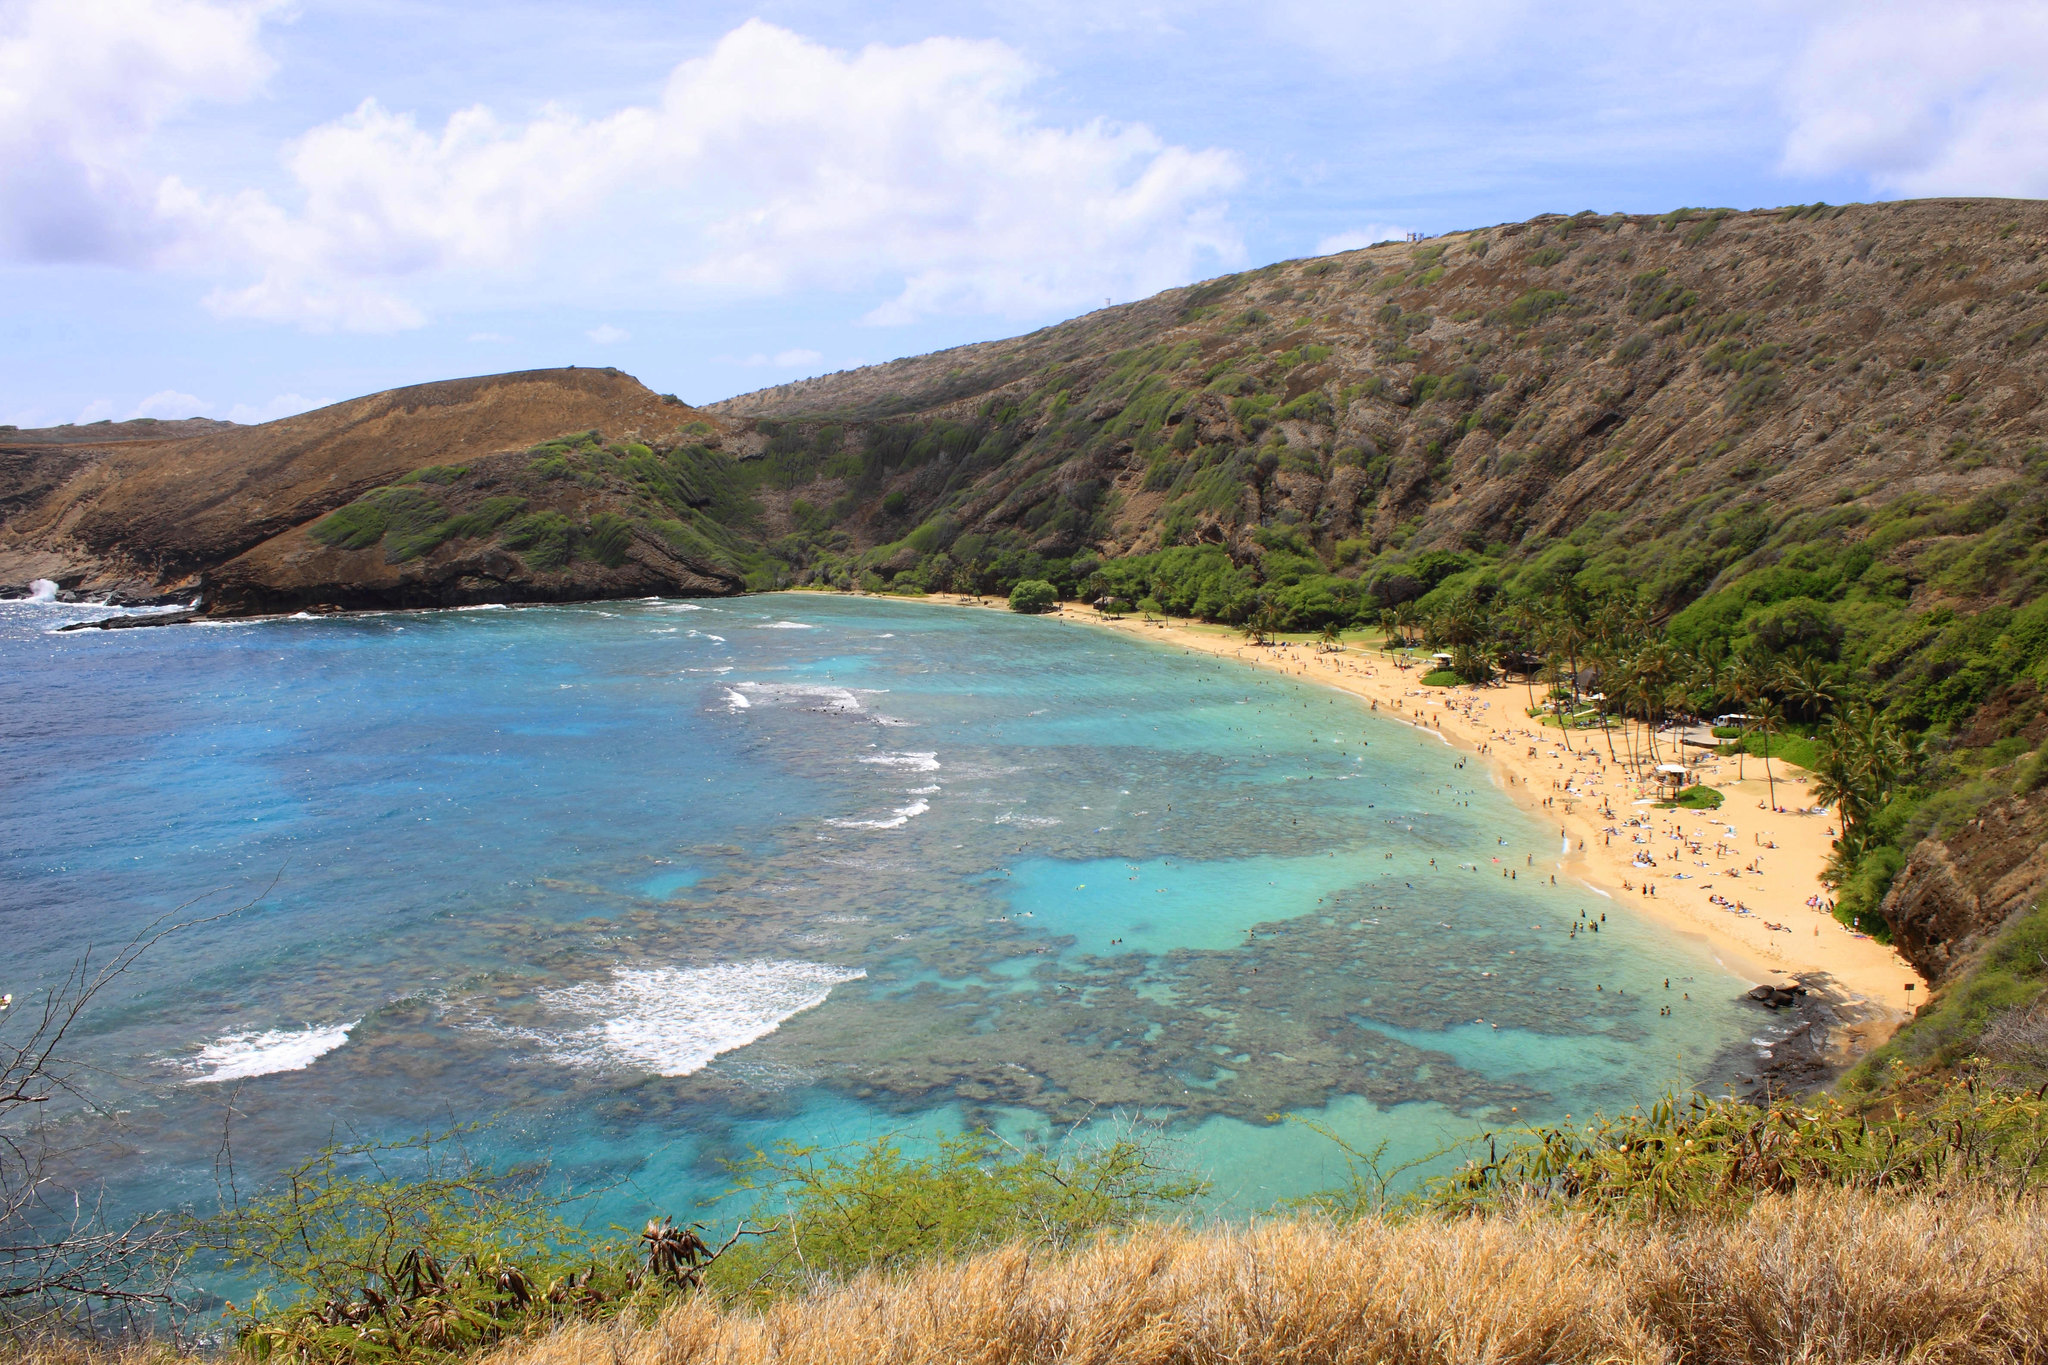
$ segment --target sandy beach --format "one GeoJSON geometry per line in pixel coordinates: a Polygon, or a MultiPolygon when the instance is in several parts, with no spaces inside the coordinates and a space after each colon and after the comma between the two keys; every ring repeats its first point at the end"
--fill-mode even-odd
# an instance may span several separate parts
{"type": "MultiPolygon", "coordinates": [[[[1227,627],[1107,616],[1068,603],[1055,619],[1224,657],[1352,694],[1379,715],[1426,731],[1449,746],[1482,757],[1493,782],[1558,831],[1558,843],[1534,868],[1535,874],[1573,880],[1671,931],[1700,937],[1731,970],[1762,984],[1825,974],[1834,994],[1858,999],[1868,1007],[1835,1046],[1855,1054],[1881,1043],[1917,1005],[1914,970],[1891,948],[1840,925],[1825,908],[1827,890],[1820,882],[1836,827],[1832,812],[1816,813],[1803,771],[1773,759],[1776,809],[1761,758],[1735,758],[1707,757],[1692,778],[1723,792],[1719,810],[1657,810],[1646,726],[1565,732],[1528,716],[1529,694],[1520,682],[1451,687],[1424,687],[1422,667],[1406,666],[1374,647],[1353,643],[1336,652],[1300,642],[1255,647],[1227,627]],[[1631,743],[1640,762],[1629,765],[1631,743]]],[[[922,598],[937,605],[1008,609],[1001,599],[922,598]]],[[[1670,762],[1677,743],[1668,733],[1657,738],[1661,761],[1670,762]]],[[[1495,849],[1476,858],[1489,873],[1495,849]]]]}

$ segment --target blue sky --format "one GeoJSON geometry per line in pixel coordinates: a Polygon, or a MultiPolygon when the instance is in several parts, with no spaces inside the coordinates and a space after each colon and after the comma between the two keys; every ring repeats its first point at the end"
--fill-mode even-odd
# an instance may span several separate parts
{"type": "Polygon", "coordinates": [[[1462,0],[1432,3],[1017,0],[894,5],[368,0],[0,0],[0,421],[24,426],[145,415],[264,419],[403,383],[543,365],[614,365],[699,403],[800,376],[1017,332],[1196,278],[1419,230],[1430,233],[1564,211],[2048,193],[2048,4],[1958,0],[1941,6],[1730,1],[1712,7],[1462,0]]]}

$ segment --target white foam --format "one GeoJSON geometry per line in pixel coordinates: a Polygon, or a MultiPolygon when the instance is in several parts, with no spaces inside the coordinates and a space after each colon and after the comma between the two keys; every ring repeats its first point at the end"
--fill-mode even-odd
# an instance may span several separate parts
{"type": "Polygon", "coordinates": [[[498,603],[486,603],[461,606],[453,609],[459,611],[476,611],[509,610],[508,604],[498,603]]]}
{"type": "Polygon", "coordinates": [[[690,603],[663,603],[656,609],[670,611],[699,611],[704,608],[690,603]]]}
{"type": "Polygon", "coordinates": [[[726,689],[725,694],[729,710],[734,711],[750,708],[752,704],[747,697],[732,689],[726,689]]]}
{"type": "Polygon", "coordinates": [[[298,1030],[287,1029],[245,1032],[226,1035],[202,1047],[194,1057],[171,1063],[203,1074],[192,1075],[187,1084],[215,1083],[305,1069],[320,1057],[342,1046],[359,1020],[328,1027],[310,1025],[298,1030]]]}
{"type": "Polygon", "coordinates": [[[827,684],[742,682],[736,686],[755,702],[770,705],[794,703],[813,703],[805,709],[829,713],[856,715],[865,711],[861,695],[872,694],[872,690],[858,690],[827,684]]]}
{"type": "Polygon", "coordinates": [[[935,752],[895,752],[886,754],[860,757],[859,762],[866,764],[905,768],[922,772],[935,771],[942,766],[936,759],[935,752]]]}
{"type": "Polygon", "coordinates": [[[40,603],[56,603],[59,587],[56,582],[46,579],[35,579],[30,582],[29,587],[30,592],[29,601],[40,603]]]}
{"type": "Polygon", "coordinates": [[[906,806],[893,810],[890,818],[873,820],[831,819],[825,823],[846,828],[861,828],[884,829],[901,827],[913,818],[929,811],[930,803],[920,798],[906,806]]]}
{"type": "Polygon", "coordinates": [[[865,977],[865,971],[802,961],[772,960],[726,963],[700,968],[616,969],[610,979],[541,993],[541,1000],[551,1008],[597,1020],[590,1027],[553,1039],[559,1057],[576,1064],[598,1066],[623,1064],[672,1078],[693,1074],[721,1054],[741,1048],[775,1031],[783,1021],[825,1002],[833,985],[865,977]]]}
{"type": "Polygon", "coordinates": [[[807,630],[815,627],[809,624],[785,620],[779,620],[755,627],[761,629],[798,630],[807,630]]]}
{"type": "Polygon", "coordinates": [[[999,824],[1010,824],[1026,828],[1049,828],[1063,823],[1060,818],[1019,815],[1014,812],[1007,812],[993,822],[999,824]]]}
{"type": "Polygon", "coordinates": [[[906,789],[906,794],[917,795],[925,795],[937,793],[943,789],[938,783],[916,788],[906,789]]]}

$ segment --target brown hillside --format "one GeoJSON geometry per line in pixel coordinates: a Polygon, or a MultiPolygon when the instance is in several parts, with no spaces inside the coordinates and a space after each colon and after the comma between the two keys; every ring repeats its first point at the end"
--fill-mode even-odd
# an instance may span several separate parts
{"type": "MultiPolygon", "coordinates": [[[[1372,549],[1505,545],[1566,532],[1602,510],[1653,528],[1664,515],[1701,516],[1734,500],[1802,507],[1914,489],[1955,494],[2012,479],[2042,438],[2048,321],[2048,206],[2032,201],[1953,200],[1775,211],[1555,217],[1273,266],[1086,316],[1009,342],[981,344],[761,391],[710,406],[713,413],[758,419],[947,420],[1008,428],[1015,454],[982,471],[971,456],[893,471],[881,482],[919,502],[943,484],[948,508],[969,529],[996,530],[1060,493],[1120,494],[1108,520],[1067,519],[1067,533],[1033,536],[1042,554],[1239,538],[1259,524],[1296,524],[1322,545],[1362,535],[1372,549]],[[1191,470],[1196,446],[1236,453],[1191,470]]],[[[852,519],[859,541],[887,542],[900,524],[852,519]]]]}
{"type": "MultiPolygon", "coordinates": [[[[211,574],[246,608],[320,605],[430,605],[440,600],[443,575],[386,564],[380,555],[322,551],[300,531],[339,506],[423,467],[470,464],[574,431],[599,430],[610,440],[661,440],[701,415],[613,370],[564,369],[470,378],[392,390],[260,426],[204,428],[182,439],[106,440],[93,444],[44,444],[43,433],[0,434],[0,581],[46,575],[75,590],[184,591],[211,574]]],[[[612,587],[646,591],[665,577],[699,591],[731,590],[731,578],[663,564],[611,585],[616,574],[583,573],[533,595],[498,584],[513,597],[606,596],[612,587]]],[[[499,580],[520,578],[517,564],[500,564],[499,580]]]]}

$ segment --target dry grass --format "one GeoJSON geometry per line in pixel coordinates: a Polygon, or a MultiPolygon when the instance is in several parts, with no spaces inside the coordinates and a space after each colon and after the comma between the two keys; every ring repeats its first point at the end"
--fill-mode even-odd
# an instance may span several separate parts
{"type": "Polygon", "coordinates": [[[0,1365],[14,1365],[19,1362],[41,1365],[191,1365],[193,1357],[181,1354],[171,1345],[153,1340],[112,1343],[67,1337],[48,1337],[26,1342],[0,1341],[0,1365]]]}
{"type": "Polygon", "coordinates": [[[1013,1247],[887,1279],[870,1275],[756,1312],[723,1311],[702,1298],[671,1309],[654,1326],[578,1326],[498,1351],[488,1365],[822,1365],[1063,1362],[1138,1365],[1221,1361],[1356,1362],[1378,1365],[1572,1365],[1577,1362],[2015,1362],[2048,1360],[2048,1209],[1959,1198],[1899,1200],[1838,1192],[1763,1199],[1742,1219],[1667,1227],[1618,1220],[1540,1215],[1340,1226],[1311,1220],[1270,1221],[1230,1230],[1150,1229],[1044,1263],[1013,1247]]]}

